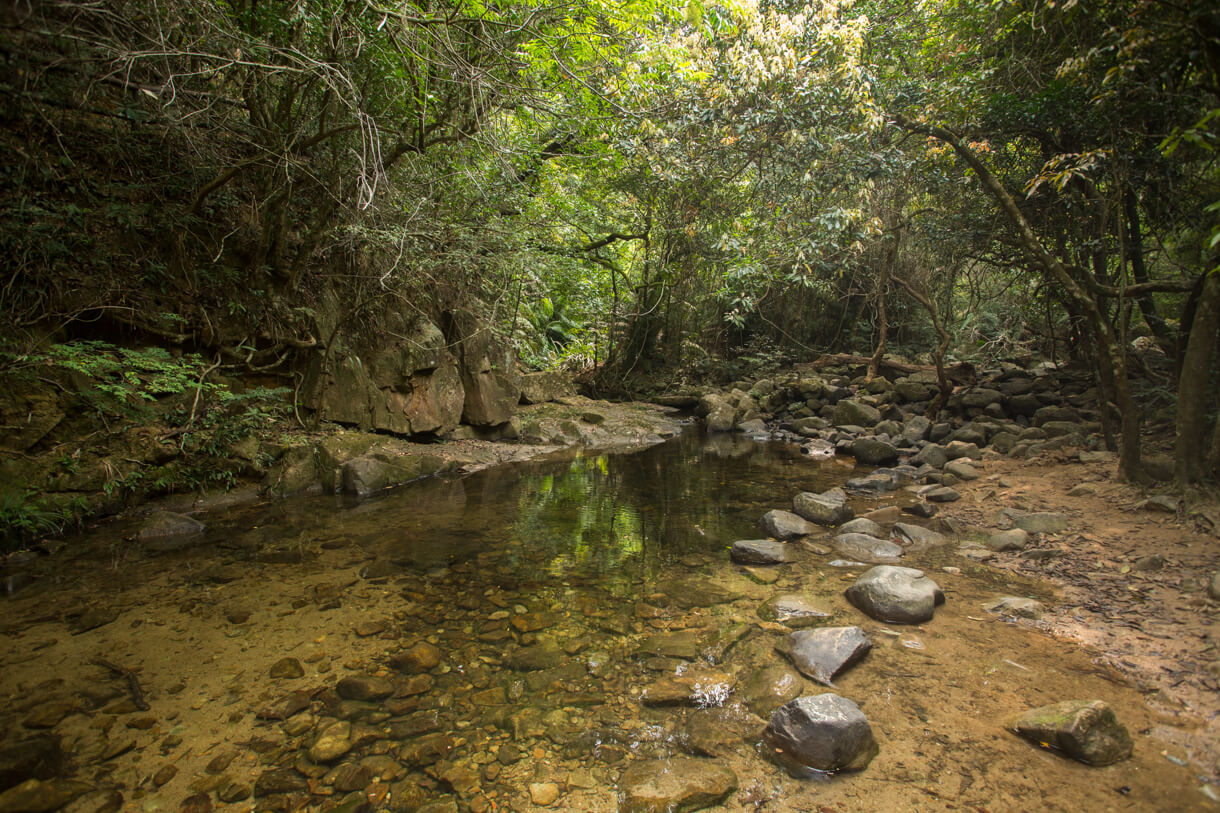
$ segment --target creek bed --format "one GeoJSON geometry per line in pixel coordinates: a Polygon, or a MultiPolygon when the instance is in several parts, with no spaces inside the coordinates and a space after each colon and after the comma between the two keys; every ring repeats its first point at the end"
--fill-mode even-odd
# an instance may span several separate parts
{"type": "MultiPolygon", "coordinates": [[[[752,574],[728,561],[733,540],[758,537],[757,519],[770,508],[789,508],[793,494],[838,486],[854,473],[842,460],[810,460],[795,445],[691,433],[633,454],[576,453],[488,470],[463,478],[425,480],[360,502],[328,496],[279,500],[207,516],[208,532],[188,545],[154,552],[125,541],[135,527],[116,521],[70,543],[73,553],[33,564],[35,582],[6,602],[1,676],[5,746],[52,734],[70,760],[53,772],[93,789],[76,808],[98,810],[121,793],[124,809],[356,809],[367,799],[378,810],[618,810],[620,777],[641,760],[684,756],[730,768],[738,781],[719,810],[1211,810],[1190,770],[1166,761],[1151,731],[1164,724],[1135,689],[1093,663],[1088,652],[992,616],[981,605],[1003,594],[1054,600],[1050,589],[960,558],[952,545],[906,554],[903,564],[925,569],[948,594],[932,621],[920,626],[885,625],[859,614],[842,596],[862,567],[838,567],[800,543],[798,561],[752,574]],[[759,736],[771,700],[757,688],[760,669],[790,665],[775,649],[786,631],[757,615],[760,604],[783,593],[803,593],[827,609],[830,624],[858,624],[875,643],[868,657],[836,680],[836,691],[861,705],[880,744],[880,755],[861,773],[796,779],[768,758],[759,736]],[[1109,703],[1137,740],[1132,760],[1095,769],[1038,749],[1004,730],[1004,722],[1022,710],[1062,700],[1098,698],[1109,703]],[[128,683],[95,660],[132,670],[150,708],[136,707],[128,683]],[[692,700],[661,697],[667,679],[697,684],[692,700]]],[[[902,495],[853,502],[858,512],[910,498],[902,495]]],[[[827,689],[801,678],[800,690],[814,695],[827,689]]]]}

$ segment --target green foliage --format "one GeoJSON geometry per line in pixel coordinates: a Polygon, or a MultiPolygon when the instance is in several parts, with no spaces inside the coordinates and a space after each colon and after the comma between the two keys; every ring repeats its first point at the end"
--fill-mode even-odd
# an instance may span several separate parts
{"type": "Polygon", "coordinates": [[[20,493],[0,492],[0,550],[9,550],[21,548],[42,537],[57,535],[78,522],[86,507],[84,497],[77,497],[67,505],[56,505],[40,497],[36,491],[30,489],[20,493]]]}

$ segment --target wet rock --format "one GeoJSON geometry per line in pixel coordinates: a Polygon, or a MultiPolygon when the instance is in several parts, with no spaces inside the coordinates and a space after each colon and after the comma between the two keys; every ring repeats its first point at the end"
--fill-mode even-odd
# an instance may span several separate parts
{"type": "Polygon", "coordinates": [[[898,483],[893,477],[880,471],[863,477],[852,478],[843,485],[848,491],[879,494],[893,491],[897,489],[898,483]]]}
{"type": "Polygon", "coordinates": [[[346,721],[336,721],[323,730],[309,750],[309,758],[316,763],[327,763],[339,758],[349,752],[353,748],[351,723],[346,721]]]}
{"type": "Polygon", "coordinates": [[[619,782],[620,800],[619,813],[660,813],[694,811],[718,804],[737,788],[737,776],[729,768],[713,761],[683,757],[633,762],[623,773],[619,782]]]}
{"type": "MultiPolygon", "coordinates": [[[[157,540],[165,542],[174,537],[188,537],[202,534],[207,529],[204,524],[188,516],[168,511],[161,510],[153,513],[145,520],[137,534],[137,538],[143,542],[157,540]]],[[[184,541],[180,544],[188,544],[184,541]]]]}
{"type": "Polygon", "coordinates": [[[305,778],[295,770],[282,768],[266,770],[259,776],[254,785],[254,793],[260,797],[273,794],[300,792],[308,790],[308,785],[305,778]]]}
{"type": "Polygon", "coordinates": [[[395,685],[389,680],[385,678],[371,675],[353,675],[341,679],[336,686],[336,690],[340,697],[350,700],[365,701],[377,701],[391,696],[395,691],[395,685]]]}
{"type": "Polygon", "coordinates": [[[55,700],[36,705],[22,720],[22,725],[29,729],[48,729],[53,728],[69,715],[79,710],[80,706],[76,700],[55,700]]]}
{"type": "Polygon", "coordinates": [[[770,599],[758,608],[759,618],[783,624],[793,628],[812,626],[832,617],[831,613],[820,606],[807,596],[799,594],[783,594],[770,599]]]}
{"type": "Polygon", "coordinates": [[[873,645],[861,628],[854,626],[797,631],[791,634],[778,647],[805,676],[831,686],[834,678],[863,658],[873,645]]]}
{"type": "Polygon", "coordinates": [[[742,701],[750,711],[762,717],[766,717],[776,708],[801,695],[806,685],[800,674],[786,665],[776,664],[761,668],[751,674],[739,689],[738,693],[742,701]]]}
{"type": "Polygon", "coordinates": [[[870,465],[884,465],[896,461],[898,456],[897,449],[890,443],[871,437],[862,437],[853,441],[851,445],[851,451],[859,463],[870,465]]]}
{"type": "Polygon", "coordinates": [[[845,591],[846,596],[853,605],[874,619],[890,623],[922,623],[932,619],[935,606],[944,602],[944,593],[934,581],[924,575],[923,571],[911,568],[882,565],[873,568],[861,575],[855,583],[845,591]]]}
{"type": "Polygon", "coordinates": [[[723,705],[732,691],[735,682],[733,678],[726,673],[708,669],[700,669],[692,671],[686,671],[678,675],[667,676],[651,683],[644,688],[641,699],[644,705],[656,707],[661,706],[695,706],[704,708],[723,705]]]}
{"type": "Polygon", "coordinates": [[[990,535],[986,542],[986,546],[990,551],[1001,552],[1025,549],[1028,543],[1029,533],[1020,527],[990,535]]]}
{"type": "Polygon", "coordinates": [[[680,736],[680,743],[692,753],[699,756],[716,757],[739,751],[746,741],[756,742],[759,734],[765,724],[762,720],[731,708],[707,708],[692,711],[688,714],[680,736]]]}
{"type": "Polygon", "coordinates": [[[944,543],[948,539],[942,534],[918,525],[898,522],[894,524],[892,528],[893,537],[914,550],[921,550],[944,543]]]}
{"type": "Polygon", "coordinates": [[[1015,617],[1036,620],[1041,618],[1044,608],[1041,602],[1025,597],[1005,596],[983,606],[986,611],[1006,617],[1015,617]]]}
{"type": "Polygon", "coordinates": [[[832,423],[836,426],[854,425],[867,428],[872,427],[881,421],[881,414],[879,410],[867,404],[851,399],[842,399],[836,404],[832,419],[832,423]]]}
{"type": "Polygon", "coordinates": [[[843,524],[838,530],[842,534],[857,533],[879,538],[885,535],[885,531],[881,525],[871,519],[864,517],[860,517],[843,524]]]}
{"type": "Polygon", "coordinates": [[[981,475],[978,470],[969,464],[960,460],[952,460],[944,466],[944,471],[957,477],[963,481],[970,481],[978,479],[981,475]]]}
{"type": "Polygon", "coordinates": [[[256,715],[259,719],[273,720],[286,720],[302,711],[310,706],[310,699],[308,693],[302,692],[293,692],[278,700],[257,708],[256,715]]]}
{"type": "Polygon", "coordinates": [[[86,792],[61,809],[63,813],[117,813],[126,809],[124,804],[125,800],[121,791],[117,788],[104,788],[86,792]]]}
{"type": "Polygon", "coordinates": [[[1007,512],[1015,527],[1031,533],[1045,533],[1052,534],[1061,533],[1068,528],[1067,516],[1061,513],[1045,512],[1022,513],[1009,511],[1007,512]]]}
{"type": "Polygon", "coordinates": [[[730,552],[730,558],[735,562],[740,564],[763,565],[770,565],[787,563],[795,560],[787,543],[773,539],[760,539],[758,540],[740,540],[733,543],[730,552]]]}
{"type": "Polygon", "coordinates": [[[303,677],[304,673],[304,668],[298,659],[293,657],[284,657],[277,661],[270,669],[269,676],[273,679],[293,679],[303,677]]]}
{"type": "Polygon", "coordinates": [[[685,660],[694,660],[698,657],[701,644],[699,630],[682,630],[681,631],[662,633],[649,637],[642,642],[634,653],[636,657],[659,656],[677,658],[685,660]]]}
{"type": "Polygon", "coordinates": [[[520,671],[536,671],[555,668],[561,665],[568,659],[566,653],[553,642],[546,641],[536,645],[524,647],[509,653],[505,659],[505,664],[508,668],[520,671]]]}
{"type": "Polygon", "coordinates": [[[179,813],[210,813],[213,809],[213,804],[209,793],[199,792],[186,797],[182,802],[179,808],[179,813]]]}
{"type": "Polygon", "coordinates": [[[437,647],[425,641],[421,641],[414,644],[405,650],[394,655],[390,660],[390,665],[397,670],[405,673],[412,674],[427,672],[439,665],[443,657],[442,651],[437,647]]]}
{"type": "Polygon", "coordinates": [[[793,511],[805,519],[820,525],[836,526],[853,518],[854,512],[846,505],[847,495],[842,489],[832,489],[819,494],[804,492],[797,494],[793,501],[793,511]]]}
{"type": "Polygon", "coordinates": [[[839,534],[835,539],[835,549],[846,556],[869,560],[891,561],[900,558],[904,552],[901,546],[891,541],[857,533],[839,534]]]}
{"type": "Polygon", "coordinates": [[[816,526],[799,516],[791,512],[782,510],[772,510],[765,513],[758,523],[761,530],[769,536],[777,539],[786,540],[794,539],[814,533],[818,530],[816,526]]]}
{"type": "Polygon", "coordinates": [[[324,783],[332,786],[337,791],[346,793],[361,790],[371,784],[375,776],[371,768],[363,764],[343,763],[325,774],[323,778],[324,783]]]}
{"type": "Polygon", "coordinates": [[[9,739],[0,745],[0,788],[9,788],[29,779],[49,780],[65,772],[68,756],[63,749],[61,738],[57,735],[46,733],[35,734],[24,739],[15,739],[15,732],[9,731],[9,739]]]}
{"type": "Polygon", "coordinates": [[[83,794],[91,790],[93,786],[77,781],[54,778],[46,780],[29,779],[0,793],[0,813],[38,813],[58,810],[83,794]]]}
{"type": "Polygon", "coordinates": [[[828,694],[800,697],[783,705],[773,713],[764,733],[765,742],[775,750],[780,761],[792,767],[802,767],[823,772],[860,770],[866,767],[879,750],[867,719],[855,703],[838,695],[828,694]]]}
{"type": "Polygon", "coordinates": [[[557,784],[550,782],[544,783],[530,783],[529,788],[529,794],[532,803],[539,806],[548,807],[554,804],[560,798],[560,790],[557,784]]]}
{"type": "Polygon", "coordinates": [[[1112,709],[1101,700],[1086,701],[1070,700],[1028,711],[1012,722],[1011,727],[1018,735],[1036,744],[1090,765],[1101,766],[1113,764],[1130,757],[1134,745],[1127,730],[1117,719],[1112,709]]]}

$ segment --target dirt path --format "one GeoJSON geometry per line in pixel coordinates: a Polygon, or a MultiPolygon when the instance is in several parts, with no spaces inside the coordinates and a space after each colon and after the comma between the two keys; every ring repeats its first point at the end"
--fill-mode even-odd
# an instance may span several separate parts
{"type": "Polygon", "coordinates": [[[1208,597],[1208,584],[1220,566],[1220,542],[1217,538],[1217,505],[1179,505],[1177,511],[1147,504],[1144,492],[1116,480],[1116,461],[1081,463],[1073,451],[1026,460],[987,459],[984,478],[956,486],[964,498],[943,513],[984,529],[999,528],[1001,509],[1060,512],[1068,516],[1069,530],[1058,535],[1034,535],[1025,551],[997,553],[989,562],[992,566],[1048,581],[1060,589],[1060,603],[1037,622],[1026,622],[1060,639],[1075,641],[1098,653],[1096,661],[1114,668],[1145,692],[1151,707],[1178,720],[1181,728],[1163,726],[1148,732],[1166,742],[1165,756],[1169,761],[1184,760],[1212,779],[1220,777],[1220,603],[1208,597]]]}

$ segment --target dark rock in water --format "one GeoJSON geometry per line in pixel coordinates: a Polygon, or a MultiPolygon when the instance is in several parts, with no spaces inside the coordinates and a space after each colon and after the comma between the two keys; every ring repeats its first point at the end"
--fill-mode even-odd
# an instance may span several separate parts
{"type": "Polygon", "coordinates": [[[269,676],[273,679],[293,679],[303,677],[304,673],[304,668],[297,658],[287,656],[274,663],[269,672],[269,676]]]}
{"type": "Polygon", "coordinates": [[[375,701],[383,699],[394,694],[395,688],[394,684],[385,678],[372,675],[353,675],[341,679],[336,686],[336,690],[340,697],[350,700],[367,701],[375,701]]]}
{"type": "Polygon", "coordinates": [[[1110,765],[1130,757],[1134,745],[1127,730],[1117,719],[1112,709],[1101,700],[1087,701],[1070,700],[1028,711],[1012,722],[1011,728],[1020,736],[1034,743],[1058,752],[1084,763],[1096,766],[1110,765]]]}
{"type": "Polygon", "coordinates": [[[898,456],[896,448],[890,443],[871,437],[862,437],[853,441],[851,448],[852,453],[860,463],[868,465],[883,465],[896,461],[898,456]]]}
{"type": "Polygon", "coordinates": [[[836,526],[853,518],[854,512],[846,505],[847,495],[842,489],[832,489],[819,494],[804,492],[797,494],[793,501],[793,511],[805,519],[820,525],[836,526]]]}
{"type": "Polygon", "coordinates": [[[709,760],[681,757],[668,759],[634,761],[623,773],[619,782],[620,801],[618,813],[661,813],[665,811],[693,811],[718,804],[737,788],[738,781],[734,772],[721,764],[709,760]]]}
{"type": "Polygon", "coordinates": [[[855,583],[846,590],[846,596],[853,605],[874,619],[890,623],[922,623],[933,618],[934,607],[944,602],[944,594],[936,583],[924,575],[923,571],[911,568],[882,565],[873,568],[861,575],[855,583]]]}
{"type": "Polygon", "coordinates": [[[814,533],[818,530],[816,526],[796,514],[782,510],[772,510],[765,513],[758,523],[760,527],[768,536],[784,540],[794,539],[814,533]]]}
{"type": "Polygon", "coordinates": [[[739,689],[738,695],[749,710],[761,716],[767,716],[776,708],[801,695],[805,688],[805,681],[798,672],[783,664],[774,664],[753,672],[739,689]]]}
{"type": "Polygon", "coordinates": [[[777,752],[777,758],[790,767],[826,772],[864,769],[879,750],[867,720],[855,702],[828,692],[820,695],[800,697],[785,704],[774,712],[764,733],[765,742],[777,752]]]}
{"type": "Polygon", "coordinates": [[[806,596],[799,594],[783,594],[772,598],[758,608],[758,615],[765,620],[784,624],[790,627],[797,628],[815,625],[831,617],[833,614],[823,609],[806,596]]]}
{"type": "Polygon", "coordinates": [[[40,734],[25,739],[6,741],[0,745],[0,788],[10,788],[29,779],[49,780],[63,773],[66,767],[68,757],[62,747],[60,736],[50,734],[40,734]]]}
{"type": "Polygon", "coordinates": [[[259,719],[274,720],[286,720],[311,706],[308,692],[293,692],[276,701],[271,702],[257,709],[256,715],[259,719]]]}
{"type": "Polygon", "coordinates": [[[902,511],[924,519],[933,517],[939,509],[934,505],[924,501],[921,501],[904,507],[902,511]]]}
{"type": "Polygon", "coordinates": [[[378,559],[361,568],[358,574],[361,578],[369,581],[384,579],[401,574],[404,568],[388,560],[382,559],[378,559]]]}
{"type": "MultiPolygon", "coordinates": [[[[168,511],[156,511],[147,518],[137,534],[137,538],[142,542],[158,540],[163,544],[154,547],[165,545],[175,546],[168,538],[175,537],[187,537],[202,534],[206,529],[204,524],[188,516],[168,511]]],[[[180,540],[175,544],[180,545],[189,544],[189,541],[180,540]]]]}
{"type": "Polygon", "coordinates": [[[831,685],[834,678],[864,657],[872,647],[871,642],[862,629],[856,626],[803,630],[792,633],[778,648],[793,661],[794,665],[805,675],[824,684],[831,685]]]}
{"type": "Polygon", "coordinates": [[[861,559],[880,560],[896,560],[902,556],[904,552],[902,547],[889,540],[876,538],[865,534],[855,533],[837,535],[835,542],[835,549],[844,555],[861,559]]]}
{"type": "Polygon", "coordinates": [[[742,540],[734,542],[730,552],[731,559],[735,562],[743,564],[780,564],[793,561],[795,557],[791,553],[790,547],[787,543],[772,539],[762,539],[758,540],[742,540]]]}
{"type": "Polygon", "coordinates": [[[873,407],[858,401],[850,399],[844,399],[837,402],[832,419],[832,423],[837,426],[852,425],[863,427],[872,427],[881,421],[881,412],[873,407]]]}
{"type": "Polygon", "coordinates": [[[0,793],[0,810],[4,813],[35,813],[59,810],[76,798],[93,789],[91,785],[73,780],[53,778],[45,781],[37,779],[29,779],[0,793]]]}

